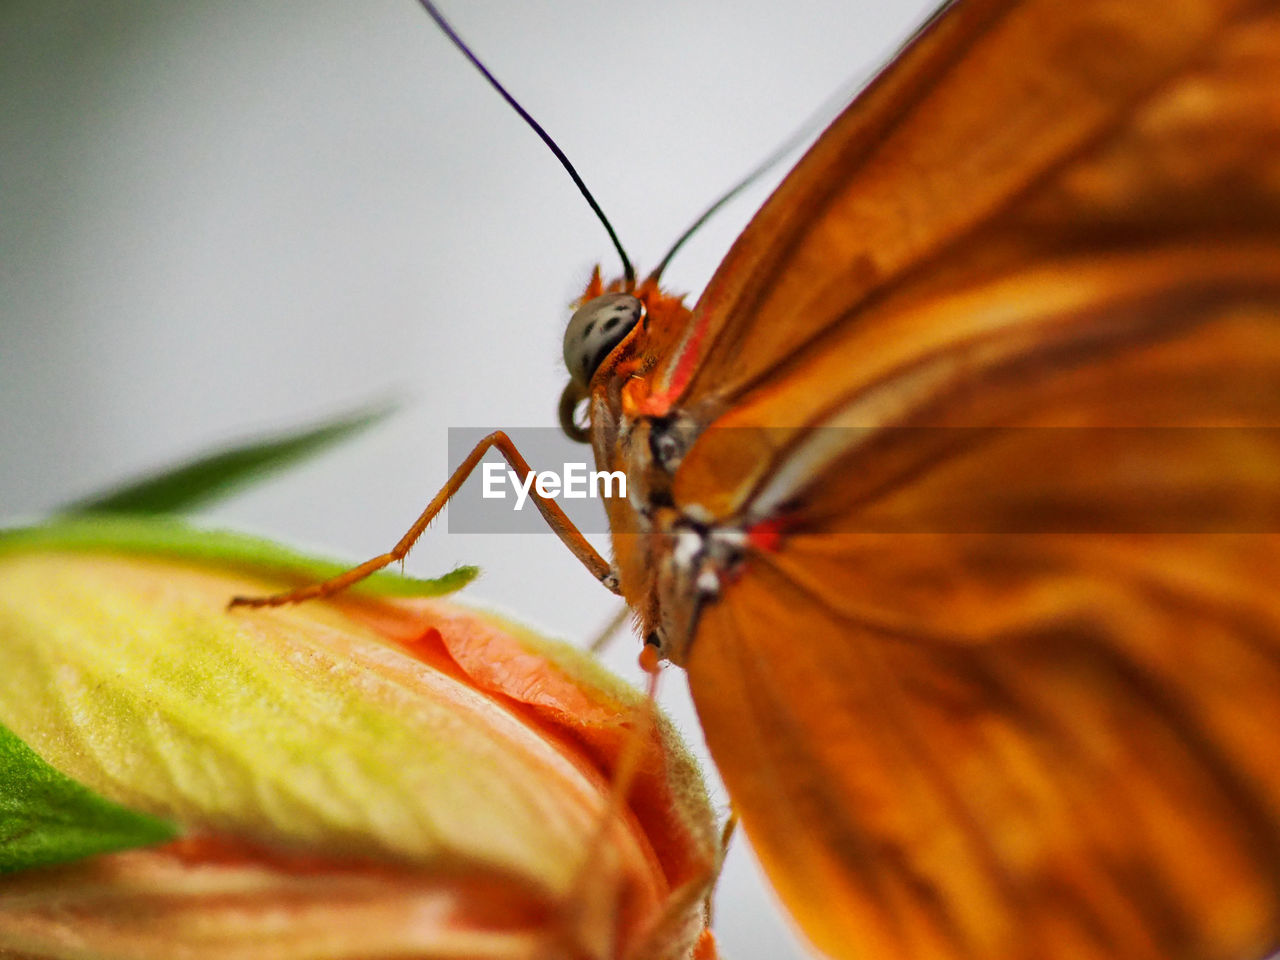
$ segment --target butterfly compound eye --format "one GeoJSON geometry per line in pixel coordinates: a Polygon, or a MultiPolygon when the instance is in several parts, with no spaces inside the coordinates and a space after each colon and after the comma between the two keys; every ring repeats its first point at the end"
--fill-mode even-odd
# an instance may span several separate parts
{"type": "Polygon", "coordinates": [[[626,336],[641,318],[642,305],[639,299],[628,293],[611,293],[592,299],[577,310],[570,319],[564,338],[564,360],[574,382],[585,388],[595,371],[604,359],[626,336]]]}

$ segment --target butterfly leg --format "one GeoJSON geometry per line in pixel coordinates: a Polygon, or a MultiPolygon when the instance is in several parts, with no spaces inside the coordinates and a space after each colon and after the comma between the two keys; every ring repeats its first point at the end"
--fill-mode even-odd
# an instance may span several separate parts
{"type": "MultiPolygon", "coordinates": [[[[736,833],[738,825],[738,816],[735,810],[731,806],[723,826],[720,839],[719,862],[719,869],[723,869],[724,863],[729,851],[730,845],[736,833]]],[[[715,892],[714,887],[708,891],[704,904],[705,925],[708,930],[712,929],[714,917],[714,906],[713,899],[715,892]]]]}
{"type": "MultiPolygon", "coordinates": [[[[496,448],[523,481],[532,470],[508,436],[503,431],[495,431],[482,439],[464,460],[410,528],[390,551],[367,561],[331,579],[294,590],[265,597],[234,597],[229,606],[267,607],[284,605],[333,595],[392,563],[403,560],[431,522],[462,485],[491,448],[496,448]]],[[[619,592],[617,578],[610,565],[591,545],[554,500],[540,495],[532,484],[529,495],[552,530],[593,575],[615,594],[619,592]]]]}
{"type": "MultiPolygon", "coordinates": [[[[559,960],[565,956],[614,956],[621,877],[610,844],[619,820],[625,813],[632,788],[640,773],[646,745],[653,737],[657,721],[657,696],[661,664],[652,658],[641,666],[648,675],[645,697],[630,719],[625,740],[612,773],[607,800],[588,842],[580,866],[565,895],[559,915],[549,927],[544,947],[535,954],[535,960],[559,960]]],[[[637,955],[649,956],[651,952],[640,950],[637,955]]]]}
{"type": "Polygon", "coordinates": [[[631,608],[624,603],[593,638],[586,648],[591,654],[600,655],[609,647],[613,640],[626,624],[632,615],[631,608]]]}

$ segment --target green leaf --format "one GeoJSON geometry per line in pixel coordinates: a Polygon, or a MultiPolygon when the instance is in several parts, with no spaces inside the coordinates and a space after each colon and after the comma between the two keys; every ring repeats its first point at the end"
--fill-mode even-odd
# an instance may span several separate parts
{"type": "Polygon", "coordinates": [[[98,854],[166,842],[178,836],[178,829],[168,822],[126,808],[101,797],[51,767],[6,727],[0,724],[0,873],[67,862],[98,854]]]}
{"type": "Polygon", "coordinates": [[[193,459],[162,472],[63,507],[62,514],[73,515],[110,513],[151,514],[187,512],[224,497],[243,487],[319,452],[381,421],[393,410],[391,404],[352,415],[315,427],[237,446],[193,459]]]}
{"type": "MultiPolygon", "coordinates": [[[[307,556],[266,540],[232,532],[198,529],[171,518],[136,516],[90,516],[55,520],[43,526],[0,530],[0,552],[37,548],[171,557],[211,566],[254,571],[304,584],[327,579],[350,568],[350,564],[307,556]]],[[[391,571],[379,571],[351,588],[352,591],[387,596],[437,596],[457,591],[476,577],[477,567],[462,566],[434,579],[413,578],[391,571]]]]}

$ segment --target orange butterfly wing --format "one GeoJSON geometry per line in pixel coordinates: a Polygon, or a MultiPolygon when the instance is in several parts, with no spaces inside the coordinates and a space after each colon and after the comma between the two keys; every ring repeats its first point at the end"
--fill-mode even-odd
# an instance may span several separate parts
{"type": "Polygon", "coordinates": [[[819,141],[743,235],[699,304],[692,333],[664,370],[662,384],[715,424],[692,447],[674,478],[677,505],[698,504],[722,523],[784,517],[783,540],[749,550],[740,576],[703,607],[685,666],[710,747],[771,880],[815,944],[836,957],[1261,957],[1280,940],[1280,541],[1280,352],[1280,23],[1275,3],[957,3],[819,141]]]}
{"type": "MultiPolygon", "coordinates": [[[[1139,112],[1180,80],[1186,96],[1195,97],[1194,73],[1216,41],[1259,4],[1221,0],[1162,2],[970,0],[952,5],[858,99],[815,144],[745,230],[704,292],[687,340],[663,367],[658,380],[686,406],[736,397],[798,354],[830,351],[823,338],[867,303],[897,288],[934,280],[933,258],[964,243],[993,221],[1036,214],[1026,194],[1046,195],[1045,182],[1056,178],[1078,195],[1061,199],[1077,204],[1094,185],[1083,178],[1100,173],[1112,188],[1135,189],[1125,212],[1137,223],[1185,216],[1189,203],[1162,209],[1163,196],[1184,186],[1178,166],[1209,145],[1202,140],[1144,144],[1133,147],[1097,170],[1081,166],[1075,184],[1062,177],[1063,165],[1077,163],[1100,141],[1137,126],[1139,112]]],[[[1233,225],[1252,202],[1250,187],[1263,189],[1274,202],[1264,163],[1274,170],[1265,118],[1248,116],[1251,106],[1274,109],[1274,103],[1237,103],[1225,89],[1226,101],[1201,129],[1167,130],[1171,136],[1208,134],[1217,156],[1194,160],[1246,168],[1249,184],[1203,184],[1223,209],[1199,211],[1233,225]]],[[[1268,64],[1251,63],[1243,50],[1237,68],[1266,85],[1268,64]]],[[[998,250],[973,250],[976,261],[991,260],[998,250]]],[[[1053,241],[1068,240],[1060,225],[1053,241]]],[[[1253,41],[1266,45],[1265,29],[1253,41]]]]}

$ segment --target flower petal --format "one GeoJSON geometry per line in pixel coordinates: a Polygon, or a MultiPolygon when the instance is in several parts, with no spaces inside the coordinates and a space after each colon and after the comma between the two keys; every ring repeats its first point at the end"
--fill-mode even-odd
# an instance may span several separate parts
{"type": "MultiPolygon", "coordinates": [[[[231,553],[188,558],[30,540],[18,545],[0,540],[0,720],[55,769],[117,804],[179,823],[188,836],[255,851],[235,874],[209,874],[210,861],[184,861],[192,873],[171,887],[190,890],[193,923],[205,880],[227,881],[229,902],[258,883],[266,905],[362,896],[363,871],[397,875],[387,909],[432,912],[451,888],[472,914],[493,890],[544,920],[539,930],[589,956],[685,956],[703,927],[700,906],[719,859],[716,828],[695,768],[665,721],[649,722],[651,704],[578,653],[501,620],[445,601],[358,595],[274,610],[226,610],[230,596],[276,591],[280,580],[251,569],[231,569],[231,553]],[[333,886],[294,887],[299,858],[319,858],[333,886]],[[613,797],[616,774],[634,754],[639,770],[622,807],[613,797]]],[[[4,882],[0,948],[16,943],[3,931],[88,910],[109,927],[135,897],[134,880],[179,871],[168,847],[111,855],[60,869],[51,887],[40,869],[4,882]],[[27,896],[28,910],[13,912],[13,898],[27,896]],[[100,914],[86,904],[118,902],[100,914]]],[[[146,957],[142,927],[134,951],[119,956],[146,957]]]]}

